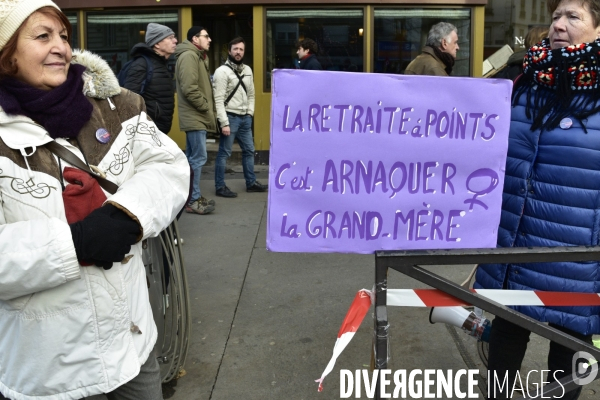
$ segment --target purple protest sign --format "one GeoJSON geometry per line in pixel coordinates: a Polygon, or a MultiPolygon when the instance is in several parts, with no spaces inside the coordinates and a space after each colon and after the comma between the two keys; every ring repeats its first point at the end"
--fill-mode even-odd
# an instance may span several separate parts
{"type": "Polygon", "coordinates": [[[510,120],[510,99],[512,82],[505,80],[436,77],[296,70],[275,70],[273,74],[267,248],[272,251],[373,253],[378,250],[476,248],[496,247],[510,120]]]}

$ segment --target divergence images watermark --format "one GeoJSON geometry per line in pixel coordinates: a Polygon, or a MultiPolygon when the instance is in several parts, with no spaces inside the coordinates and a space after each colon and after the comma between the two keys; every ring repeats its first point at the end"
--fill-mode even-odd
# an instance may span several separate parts
{"type": "MultiPolygon", "coordinates": [[[[377,387],[379,387],[379,398],[410,399],[419,399],[423,398],[434,399],[471,399],[482,398],[476,390],[478,383],[479,369],[461,369],[456,371],[428,369],[400,370],[393,371],[389,369],[373,370],[364,369],[355,371],[345,370],[340,370],[340,398],[361,398],[363,393],[368,398],[375,398],[377,387]]],[[[563,397],[566,392],[563,385],[559,383],[563,392],[553,396],[544,396],[541,389],[549,383],[550,371],[546,370],[531,370],[525,376],[518,372],[512,380],[507,374],[503,376],[488,371],[487,378],[487,392],[493,398],[501,392],[509,391],[511,397],[517,393],[524,397],[546,399],[554,398],[559,399],[563,397]]],[[[581,350],[573,356],[572,363],[573,379],[577,385],[584,386],[595,380],[598,374],[598,363],[592,355],[581,350]]],[[[558,370],[553,373],[554,380],[558,381],[558,377],[564,370],[558,370]]]]}

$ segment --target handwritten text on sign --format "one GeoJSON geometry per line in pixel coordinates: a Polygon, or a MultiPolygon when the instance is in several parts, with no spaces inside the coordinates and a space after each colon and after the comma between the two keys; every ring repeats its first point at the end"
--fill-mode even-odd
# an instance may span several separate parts
{"type": "Polygon", "coordinates": [[[273,76],[268,231],[267,246],[270,251],[372,253],[379,250],[495,247],[499,220],[510,117],[510,81],[494,80],[290,70],[276,70],[273,76]]]}

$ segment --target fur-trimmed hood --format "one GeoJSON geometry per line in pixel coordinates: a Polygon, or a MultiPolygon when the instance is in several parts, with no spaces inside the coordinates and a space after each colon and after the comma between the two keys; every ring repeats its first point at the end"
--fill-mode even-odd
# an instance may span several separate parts
{"type": "Polygon", "coordinates": [[[117,78],[107,62],[98,55],[86,50],[74,49],[71,63],[85,66],[86,70],[83,75],[84,83],[83,91],[86,96],[101,99],[105,99],[120,94],[121,90],[117,78]]]}

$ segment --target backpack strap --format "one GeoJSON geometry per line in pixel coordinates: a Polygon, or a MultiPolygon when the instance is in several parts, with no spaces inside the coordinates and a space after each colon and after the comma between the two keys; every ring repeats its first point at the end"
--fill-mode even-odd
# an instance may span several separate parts
{"type": "Polygon", "coordinates": [[[227,98],[224,102],[224,105],[226,108],[229,102],[235,94],[240,85],[241,81],[242,80],[240,80],[233,90],[229,95],[227,98]]]}
{"type": "Polygon", "coordinates": [[[149,86],[153,76],[153,66],[152,62],[147,56],[142,54],[141,56],[145,59],[147,65],[146,70],[146,76],[145,80],[142,84],[140,92],[140,96],[141,95],[145,92],[145,88],[149,86]]]}
{"type": "Polygon", "coordinates": [[[240,76],[238,72],[230,65],[228,64],[223,64],[225,65],[231,69],[239,80],[239,83],[247,94],[247,90],[244,83],[243,84],[243,79],[244,75],[242,75],[240,76]]]}
{"type": "Polygon", "coordinates": [[[229,95],[225,101],[224,104],[225,108],[229,102],[235,94],[241,84],[241,86],[247,94],[247,90],[243,82],[243,75],[240,76],[236,70],[230,65],[228,64],[223,64],[226,66],[230,68],[234,73],[238,79],[238,83],[233,90],[229,95]]]}

